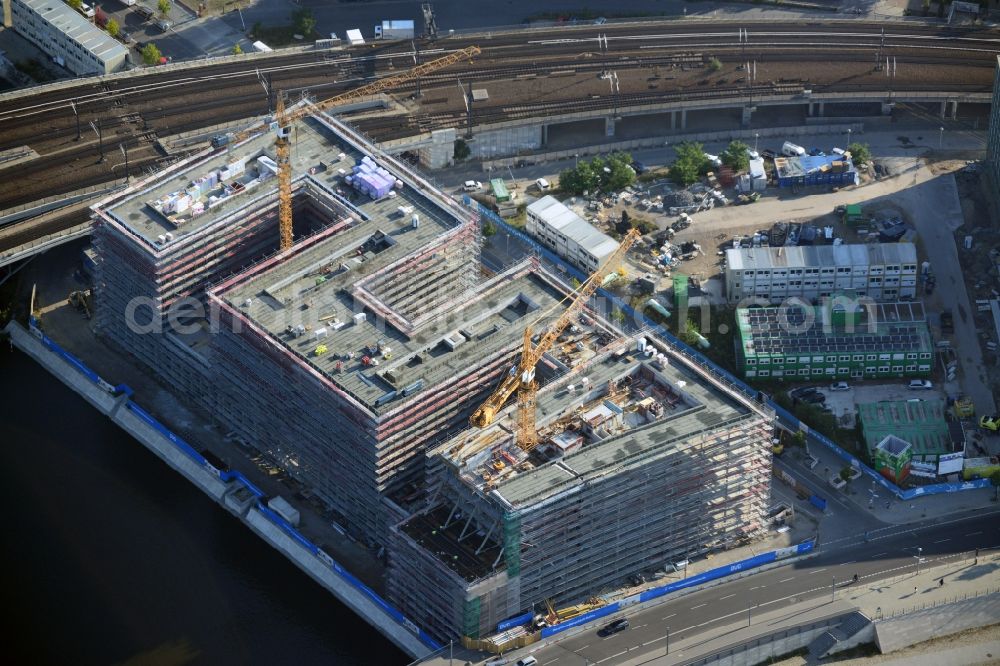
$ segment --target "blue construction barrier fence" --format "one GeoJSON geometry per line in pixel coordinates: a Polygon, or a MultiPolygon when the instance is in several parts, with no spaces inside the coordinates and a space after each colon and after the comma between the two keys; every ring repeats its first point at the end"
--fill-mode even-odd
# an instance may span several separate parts
{"type": "MultiPolygon", "coordinates": [[[[266,506],[266,494],[238,471],[222,471],[217,469],[186,441],[174,433],[134,402],[128,398],[125,407],[170,442],[187,457],[226,483],[234,482],[243,485],[255,496],[254,508],[335,572],[340,578],[360,592],[380,608],[395,621],[413,634],[432,651],[440,650],[443,646],[386,601],[303,535],[292,525],[266,506]]],[[[66,361],[95,385],[113,395],[124,395],[130,398],[133,392],[126,384],[114,386],[104,380],[75,356],[63,349],[40,330],[34,317],[29,320],[29,331],[48,349],[66,361]]]]}
{"type": "Polygon", "coordinates": [[[744,572],[783,559],[812,552],[816,541],[810,540],[797,545],[763,554],[737,562],[712,569],[695,576],[644,591],[595,610],[581,615],[554,626],[542,629],[541,636],[545,638],[610,615],[636,604],[646,602],[680,590],[696,586],[735,574],[744,572]]]}
{"type": "MultiPolygon", "coordinates": [[[[767,405],[774,410],[781,424],[792,431],[804,429],[815,439],[847,463],[857,468],[899,499],[906,500],[928,495],[952,493],[989,487],[991,481],[984,479],[954,483],[943,483],[904,489],[898,487],[855,456],[843,450],[830,439],[807,427],[803,428],[800,420],[771,399],[767,405]]],[[[628,317],[649,327],[653,333],[663,338],[677,351],[701,366],[706,371],[735,390],[743,393],[750,399],[756,399],[759,392],[731,373],[718,366],[706,356],[677,338],[664,327],[653,322],[642,313],[637,313],[633,308],[616,296],[600,288],[597,293],[610,301],[628,317]]],[[[533,238],[510,225],[494,212],[466,195],[462,198],[466,206],[476,208],[478,213],[508,233],[528,244],[550,263],[565,267],[568,275],[582,282],[587,276],[541,245],[533,238]]]]}

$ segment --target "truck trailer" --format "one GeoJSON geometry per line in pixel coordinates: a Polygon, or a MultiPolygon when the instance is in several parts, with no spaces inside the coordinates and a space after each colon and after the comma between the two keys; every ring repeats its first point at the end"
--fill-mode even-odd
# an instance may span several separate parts
{"type": "Polygon", "coordinates": [[[375,39],[396,40],[409,40],[414,38],[415,34],[414,20],[389,20],[382,22],[374,27],[374,33],[375,39]]]}

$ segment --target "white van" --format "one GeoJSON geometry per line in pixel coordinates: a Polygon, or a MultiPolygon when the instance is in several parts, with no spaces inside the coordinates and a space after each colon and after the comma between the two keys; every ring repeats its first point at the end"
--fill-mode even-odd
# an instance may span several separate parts
{"type": "Polygon", "coordinates": [[[782,154],[789,157],[795,157],[804,156],[806,153],[805,149],[801,146],[785,141],[782,147],[782,154]]]}
{"type": "Polygon", "coordinates": [[[550,189],[551,185],[546,179],[542,178],[538,178],[535,182],[539,190],[545,191],[550,189]]]}
{"type": "Polygon", "coordinates": [[[81,3],[78,9],[79,12],[88,18],[95,18],[95,11],[92,7],[85,3],[81,3]]]}
{"type": "Polygon", "coordinates": [[[463,186],[463,190],[467,192],[478,191],[482,188],[482,184],[480,182],[472,180],[465,181],[463,186]]]}
{"type": "Polygon", "coordinates": [[[516,662],[516,666],[534,666],[538,663],[536,658],[532,656],[526,656],[516,662]]]}

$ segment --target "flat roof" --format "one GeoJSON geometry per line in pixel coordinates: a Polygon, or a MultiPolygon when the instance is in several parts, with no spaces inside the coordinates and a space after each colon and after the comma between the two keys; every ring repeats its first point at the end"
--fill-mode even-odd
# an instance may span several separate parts
{"type": "Polygon", "coordinates": [[[864,316],[850,326],[838,325],[829,320],[827,305],[811,306],[800,305],[744,308],[737,308],[736,316],[742,350],[747,357],[764,354],[793,355],[802,352],[932,351],[931,338],[921,302],[886,303],[863,302],[864,316]]]}
{"type": "Polygon", "coordinates": [[[906,242],[894,243],[851,244],[812,246],[742,248],[725,250],[728,270],[767,270],[775,268],[802,267],[839,267],[873,265],[916,264],[916,248],[914,244],[906,242]]]}
{"type": "Polygon", "coordinates": [[[432,219],[413,229],[408,217],[395,216],[386,213],[333,235],[275,265],[255,272],[220,290],[219,295],[296,357],[307,363],[375,413],[393,408],[401,398],[465,373],[478,360],[520,341],[526,325],[561,301],[563,295],[526,260],[493,278],[482,277],[476,295],[454,302],[454,308],[421,326],[411,338],[384,320],[378,320],[356,298],[351,288],[362,279],[439,240],[457,225],[432,219]],[[304,335],[292,338],[287,328],[298,323],[303,307],[322,321],[304,335]],[[390,348],[390,357],[367,353],[366,348],[377,345],[390,348]],[[376,252],[359,249],[382,235],[381,248],[376,252]],[[364,365],[364,357],[376,358],[378,365],[364,365]],[[315,351],[322,345],[327,351],[319,355],[315,351]],[[326,330],[318,337],[318,326],[326,330]]]}
{"type": "Polygon", "coordinates": [[[736,424],[755,413],[743,403],[712,385],[673,356],[662,343],[646,336],[651,350],[661,353],[667,351],[665,363],[637,351],[634,339],[626,339],[590,359],[583,368],[543,387],[538,393],[536,404],[540,432],[556,438],[568,417],[598,410],[601,416],[621,412],[622,421],[616,428],[598,434],[605,439],[588,443],[565,455],[540,463],[534,453],[531,458],[515,447],[507,417],[503,415],[489,428],[467,430],[434,450],[456,466],[463,481],[513,508],[526,508],[556,494],[580,488],[597,478],[620,473],[627,467],[646,465],[653,456],[667,455],[684,446],[692,435],[728,424],[736,424]],[[662,415],[650,422],[636,416],[640,401],[607,395],[608,381],[619,384],[625,379],[641,376],[661,405],[662,415]],[[504,458],[512,463],[488,480],[483,479],[482,470],[490,471],[490,455],[502,449],[504,458]]]}
{"type": "Polygon", "coordinates": [[[834,163],[841,163],[845,165],[840,173],[854,171],[854,165],[848,157],[842,155],[832,154],[834,155],[816,156],[782,157],[776,157],[774,161],[776,170],[779,178],[797,177],[818,171],[832,171],[835,167],[834,163]]]}
{"type": "Polygon", "coordinates": [[[606,234],[598,230],[562,203],[552,195],[547,195],[529,205],[527,210],[541,219],[550,227],[572,240],[599,260],[614,252],[618,247],[619,243],[606,234]]]}
{"type": "MultiPolygon", "coordinates": [[[[277,191],[277,179],[259,158],[275,159],[273,133],[266,133],[237,145],[203,153],[155,175],[96,207],[150,243],[155,244],[159,236],[171,233],[176,242],[242,210],[252,211],[265,206],[276,206],[273,200],[277,191]],[[164,213],[154,207],[172,194],[183,195],[198,182],[213,175],[218,182],[202,187],[197,199],[192,198],[188,208],[179,214],[164,213]],[[220,181],[218,176],[236,162],[242,162],[243,170],[220,181]],[[204,213],[193,215],[195,202],[204,205],[204,213]],[[228,194],[222,184],[230,186],[228,194]]],[[[293,145],[291,152],[293,187],[305,184],[326,195],[326,201],[345,216],[377,218],[395,215],[400,206],[413,207],[423,221],[450,220],[449,225],[454,225],[454,218],[421,192],[407,184],[401,189],[395,189],[392,197],[373,202],[365,195],[356,194],[343,180],[342,169],[347,175],[366,155],[324,124],[312,117],[294,124],[293,145]]],[[[410,179],[389,169],[406,183],[410,179]]]]}
{"type": "Polygon", "coordinates": [[[17,0],[22,4],[32,9],[54,27],[65,34],[102,61],[106,61],[127,55],[127,48],[74,9],[60,0],[17,0]]]}

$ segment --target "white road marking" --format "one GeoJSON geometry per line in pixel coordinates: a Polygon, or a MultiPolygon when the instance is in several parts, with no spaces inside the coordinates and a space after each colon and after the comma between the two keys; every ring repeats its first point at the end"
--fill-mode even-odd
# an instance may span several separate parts
{"type": "Polygon", "coordinates": [[[950,540],[949,538],[947,538],[933,542],[934,544],[938,544],[946,542],[950,540]]]}
{"type": "Polygon", "coordinates": [[[665,620],[675,616],[677,614],[675,613],[661,618],[661,620],[665,620]]]}
{"type": "Polygon", "coordinates": [[[844,566],[855,563],[857,561],[853,560],[841,564],[840,566],[844,566]]]}
{"type": "Polygon", "coordinates": [[[720,600],[724,600],[736,596],[735,594],[731,594],[720,598],[720,600]]]}
{"type": "Polygon", "coordinates": [[[884,553],[879,553],[872,556],[873,557],[878,557],[883,556],[889,554],[886,552],[882,552],[884,553]]]}
{"type": "Polygon", "coordinates": [[[615,654],[610,656],[606,658],[599,660],[593,663],[602,663],[609,660],[617,657],[627,653],[629,649],[627,649],[615,654]]]}
{"type": "Polygon", "coordinates": [[[691,610],[697,609],[698,608],[703,607],[707,605],[707,603],[703,603],[693,607],[692,608],[691,610]]]}
{"type": "Polygon", "coordinates": [[[790,581],[794,579],[794,577],[790,577],[779,581],[777,582],[782,583],[790,581]]]}
{"type": "Polygon", "coordinates": [[[984,534],[983,533],[982,531],[978,531],[976,532],[971,533],[964,535],[967,536],[972,536],[984,534]]]}
{"type": "Polygon", "coordinates": [[[818,569],[813,571],[812,573],[820,573],[826,570],[826,568],[821,568],[823,569],[818,569]]]}
{"type": "Polygon", "coordinates": [[[560,657],[557,657],[547,662],[544,663],[546,664],[550,664],[554,663],[560,659],[560,657]]]}

